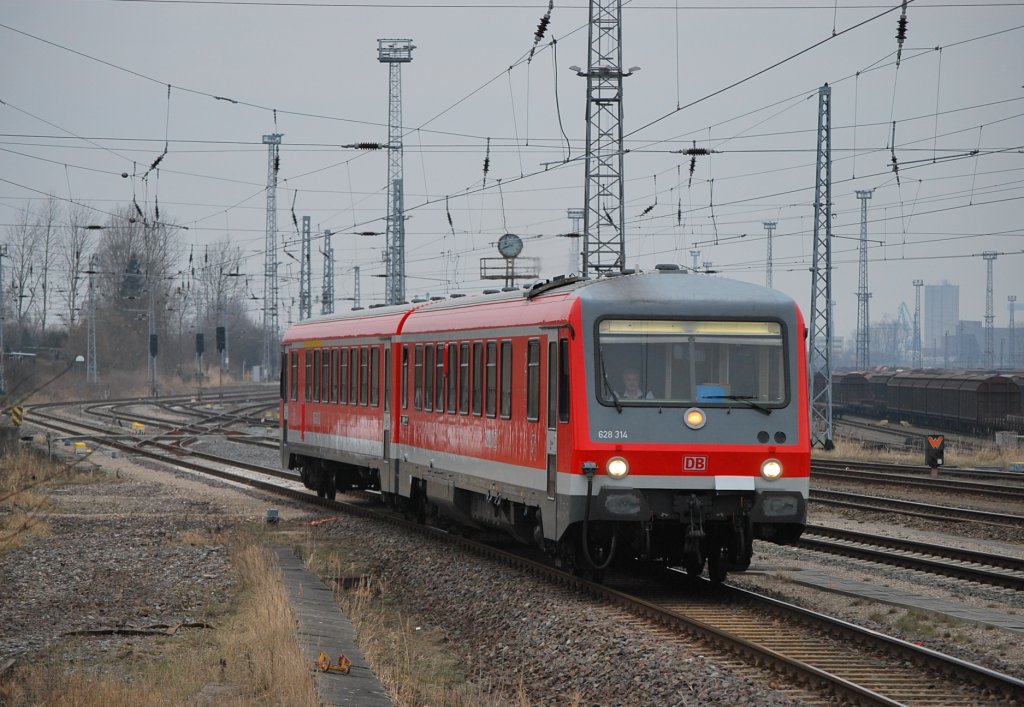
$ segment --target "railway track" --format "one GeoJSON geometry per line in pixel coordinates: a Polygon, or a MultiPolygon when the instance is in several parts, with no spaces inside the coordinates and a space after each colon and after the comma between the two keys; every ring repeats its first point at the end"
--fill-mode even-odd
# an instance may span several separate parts
{"type": "Polygon", "coordinates": [[[100,426],[67,421],[58,416],[33,410],[32,417],[40,423],[74,435],[90,428],[104,443],[174,465],[336,510],[389,522],[540,575],[555,583],[572,587],[662,627],[681,641],[704,640],[731,654],[740,656],[747,665],[761,666],[786,676],[814,693],[859,704],[1001,704],[1024,701],[1024,681],[819,614],[731,587],[712,588],[706,582],[696,585],[681,578],[654,586],[635,586],[634,579],[619,587],[594,584],[515,554],[432,528],[412,523],[366,503],[320,500],[299,485],[294,474],[208,455],[200,455],[158,442],[139,447],[136,439],[109,434],[100,426]]]}
{"type": "MultiPolygon", "coordinates": [[[[253,418],[236,412],[217,411],[213,412],[187,408],[182,410],[172,407],[189,402],[191,397],[178,401],[174,399],[158,401],[136,400],[111,405],[107,404],[93,404],[83,409],[88,414],[120,424],[138,422],[166,431],[162,435],[146,436],[146,440],[174,439],[176,445],[183,446],[189,444],[202,435],[225,434],[235,442],[273,449],[278,448],[278,441],[229,429],[235,425],[253,426],[253,418]],[[134,409],[142,404],[157,404],[172,414],[186,418],[200,418],[197,420],[176,421],[141,413],[134,409]]],[[[263,410],[276,403],[276,393],[254,403],[250,403],[254,395],[240,395],[236,399],[247,403],[241,410],[263,410]]]]}
{"type": "Polygon", "coordinates": [[[925,465],[875,461],[834,459],[812,459],[812,470],[821,472],[836,471],[847,471],[853,469],[860,469],[878,472],[885,472],[903,475],[913,478],[930,478],[963,479],[1004,482],[1020,487],[1024,487],[1024,472],[1010,471],[999,469],[944,466],[935,470],[925,465]]]}
{"type": "MultiPolygon", "coordinates": [[[[918,428],[908,428],[898,425],[883,425],[842,417],[836,421],[837,434],[843,434],[839,430],[846,429],[846,436],[864,444],[879,446],[887,449],[911,452],[923,452],[929,433],[923,432],[918,428]]],[[[942,433],[947,441],[947,448],[954,444],[959,450],[972,451],[981,440],[964,436],[942,433]]]]}
{"type": "Polygon", "coordinates": [[[1024,502],[1024,475],[1013,472],[1005,472],[1009,476],[990,481],[975,481],[948,477],[944,472],[940,479],[912,473],[895,473],[890,470],[881,471],[859,463],[853,463],[841,465],[822,465],[815,461],[812,465],[812,478],[819,480],[825,479],[882,485],[890,485],[912,488],[924,489],[935,492],[949,492],[959,494],[967,494],[1024,502]]]}
{"type": "Polygon", "coordinates": [[[836,507],[883,513],[894,513],[943,522],[968,522],[993,525],[1009,528],[1024,527],[1024,516],[944,506],[935,504],[868,495],[811,488],[810,502],[836,507]]]}
{"type": "Polygon", "coordinates": [[[728,586],[706,599],[685,586],[673,589],[631,590],[630,595],[651,606],[651,617],[663,622],[684,621],[686,631],[692,623],[706,640],[732,642],[735,650],[754,660],[763,661],[792,678],[827,688],[835,698],[859,704],[898,705],[961,705],[1002,704],[1024,698],[1024,682],[973,665],[870,630],[752,592],[728,586]]]}
{"type": "Polygon", "coordinates": [[[968,581],[1024,591],[1024,559],[967,550],[822,526],[810,525],[797,543],[798,547],[962,579],[968,581]]]}

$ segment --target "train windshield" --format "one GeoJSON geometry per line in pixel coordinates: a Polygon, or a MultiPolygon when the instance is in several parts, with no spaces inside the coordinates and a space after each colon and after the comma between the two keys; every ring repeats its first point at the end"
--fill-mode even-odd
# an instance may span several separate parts
{"type": "Polygon", "coordinates": [[[738,401],[746,401],[761,409],[785,406],[787,399],[782,328],[779,322],[604,319],[598,325],[597,372],[601,402],[611,405],[691,405],[736,407],[738,401]]]}

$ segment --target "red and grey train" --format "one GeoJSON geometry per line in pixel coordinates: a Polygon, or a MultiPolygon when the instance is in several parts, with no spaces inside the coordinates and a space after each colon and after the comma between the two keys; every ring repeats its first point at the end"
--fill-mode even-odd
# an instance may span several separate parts
{"type": "Polygon", "coordinates": [[[362,310],[310,320],[291,327],[283,340],[281,434],[282,465],[299,470],[305,485],[332,499],[340,486],[379,489],[386,502],[419,519],[430,519],[462,529],[500,529],[549,553],[557,563],[586,575],[635,563],[680,565],[697,575],[706,564],[713,580],[749,567],[754,537],[783,544],[797,540],[806,524],[810,453],[805,326],[796,303],[781,293],[750,284],[660,266],[655,272],[589,279],[561,278],[516,291],[362,310]]]}

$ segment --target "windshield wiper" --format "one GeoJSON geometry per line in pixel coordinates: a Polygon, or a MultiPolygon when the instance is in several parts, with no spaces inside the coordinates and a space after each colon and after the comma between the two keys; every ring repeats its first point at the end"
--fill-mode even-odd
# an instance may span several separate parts
{"type": "Polygon", "coordinates": [[[599,362],[604,384],[611,395],[618,414],[622,414],[622,406],[618,396],[614,390],[610,385],[608,379],[604,361],[603,346],[599,346],[598,350],[599,354],[599,362]]]}
{"type": "Polygon", "coordinates": [[[736,401],[744,403],[749,407],[758,411],[765,415],[771,415],[771,410],[753,401],[753,396],[719,395],[706,395],[702,398],[709,399],[723,399],[732,401],[736,401]]]}

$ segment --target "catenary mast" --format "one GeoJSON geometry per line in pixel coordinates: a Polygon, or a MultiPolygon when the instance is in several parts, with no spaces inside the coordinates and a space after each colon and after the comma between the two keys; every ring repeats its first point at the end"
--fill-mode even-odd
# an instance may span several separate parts
{"type": "Polygon", "coordinates": [[[276,368],[279,326],[278,297],[277,224],[276,192],[280,162],[279,155],[282,133],[263,135],[262,142],[268,146],[268,163],[265,256],[263,304],[263,348],[262,371],[264,380],[271,379],[276,375],[276,368]]]}
{"type": "Polygon", "coordinates": [[[814,246],[812,273],[812,287],[810,329],[810,349],[811,433],[812,444],[829,450],[834,447],[833,434],[831,368],[832,331],[831,320],[831,131],[831,87],[826,83],[819,91],[815,193],[814,246]]]}

